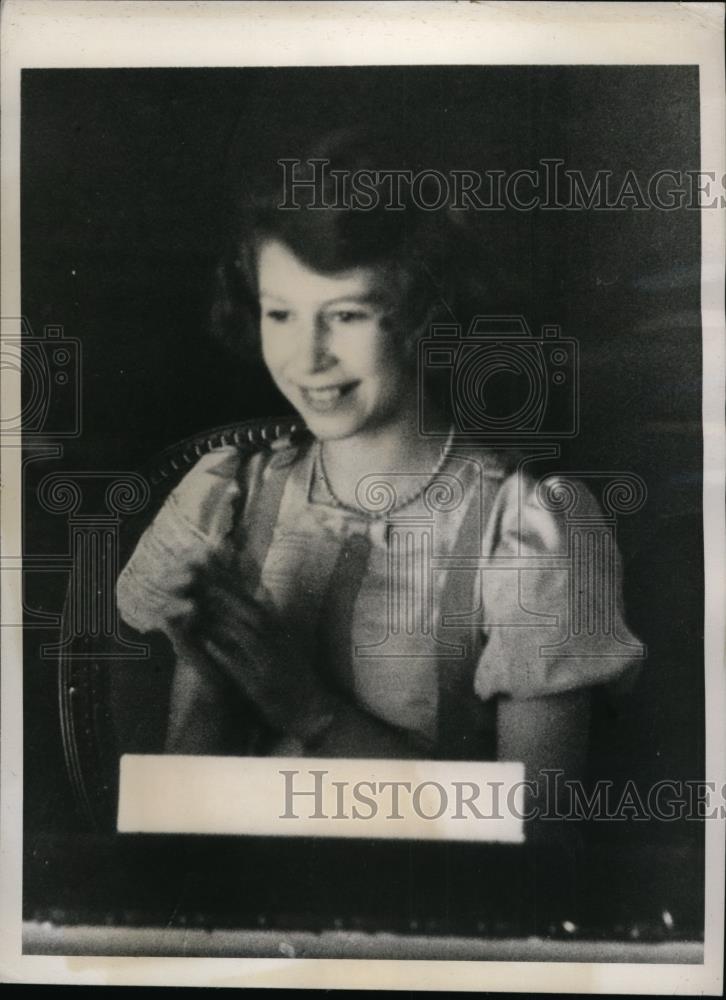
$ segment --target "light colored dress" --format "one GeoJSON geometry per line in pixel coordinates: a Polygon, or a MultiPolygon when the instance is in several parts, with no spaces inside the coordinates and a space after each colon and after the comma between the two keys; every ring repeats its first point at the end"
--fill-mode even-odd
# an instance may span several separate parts
{"type": "MultiPolygon", "coordinates": [[[[249,455],[228,447],[204,455],[176,488],[143,536],[118,581],[118,605],[124,621],[143,633],[160,628],[165,601],[165,575],[171,562],[221,551],[239,566],[240,587],[273,607],[283,628],[295,637],[301,656],[310,656],[328,684],[382,722],[420,737],[434,757],[481,759],[494,756],[496,696],[528,698],[609,682],[625,674],[641,652],[623,617],[620,562],[611,525],[586,487],[555,478],[539,479],[530,462],[454,440],[436,475],[363,475],[356,494],[365,512],[341,507],[328,489],[316,443],[309,440],[249,455]]],[[[176,731],[183,733],[195,711],[194,664],[178,664],[177,703],[176,731]]],[[[191,742],[197,751],[214,752],[198,728],[191,742]]],[[[214,715],[214,696],[207,694],[206,726],[214,715]]],[[[276,753],[274,737],[264,752],[276,753]]]]}

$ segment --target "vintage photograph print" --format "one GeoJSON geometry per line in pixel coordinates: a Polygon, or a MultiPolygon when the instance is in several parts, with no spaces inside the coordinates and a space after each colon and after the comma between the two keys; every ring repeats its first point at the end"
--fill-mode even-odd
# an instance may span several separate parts
{"type": "MultiPolygon", "coordinates": [[[[704,448],[709,376],[719,365],[704,327],[704,231],[724,209],[723,179],[703,156],[703,70],[692,61],[459,63],[453,50],[448,61],[302,60],[292,65],[22,65],[19,74],[19,309],[2,310],[2,370],[22,388],[2,416],[3,466],[17,475],[21,531],[3,544],[3,574],[18,599],[4,607],[5,667],[22,677],[22,798],[12,815],[22,847],[21,958],[149,958],[276,960],[288,985],[315,984],[319,958],[346,963],[363,984],[369,959],[398,959],[403,989],[413,962],[451,963],[466,989],[511,989],[494,969],[635,968],[688,993],[724,904],[707,886],[723,861],[705,845],[726,810],[712,728],[722,662],[709,661],[709,544],[721,544],[718,510],[709,522],[703,484],[722,475],[704,448]]],[[[226,984],[244,983],[246,963],[226,984]]]]}

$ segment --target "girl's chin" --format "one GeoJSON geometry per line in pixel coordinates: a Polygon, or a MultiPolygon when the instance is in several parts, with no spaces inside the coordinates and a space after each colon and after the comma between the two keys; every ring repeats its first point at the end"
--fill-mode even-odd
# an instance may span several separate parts
{"type": "Polygon", "coordinates": [[[368,439],[372,441],[377,439],[388,430],[399,435],[406,435],[405,427],[397,422],[367,420],[361,421],[327,420],[316,414],[302,413],[303,418],[309,431],[320,441],[355,440],[363,441],[368,439]]]}
{"type": "Polygon", "coordinates": [[[365,414],[358,412],[341,412],[326,414],[312,411],[308,408],[302,408],[300,413],[310,432],[321,441],[329,441],[358,438],[363,439],[370,435],[376,437],[390,421],[381,417],[377,418],[372,414],[365,414]]]}
{"type": "Polygon", "coordinates": [[[357,436],[365,433],[365,426],[353,421],[344,421],[333,419],[326,419],[323,415],[308,412],[301,414],[310,432],[321,441],[328,440],[339,440],[357,436]]]}

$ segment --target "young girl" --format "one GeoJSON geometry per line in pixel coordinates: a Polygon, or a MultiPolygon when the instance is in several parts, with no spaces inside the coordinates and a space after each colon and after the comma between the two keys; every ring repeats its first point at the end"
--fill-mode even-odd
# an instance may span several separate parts
{"type": "MultiPolygon", "coordinates": [[[[577,776],[586,751],[590,688],[623,674],[629,664],[626,645],[620,658],[593,637],[586,660],[557,655],[569,621],[570,580],[565,522],[522,461],[446,426],[450,400],[420,396],[417,346],[436,320],[467,322],[458,312],[465,277],[460,232],[446,211],[426,211],[408,199],[404,209],[391,208],[389,179],[376,189],[379,202],[366,210],[332,204],[341,194],[341,175],[397,167],[395,148],[361,136],[338,137],[317,157],[331,161],[317,186],[295,188],[299,209],[278,209],[287,194],[280,185],[270,198],[250,197],[232,223],[228,254],[220,268],[215,323],[232,346],[259,346],[269,374],[303,420],[307,432],[251,455],[227,448],[205,455],[178,486],[143,537],[118,582],[118,602],[123,619],[140,631],[163,630],[177,651],[166,749],[172,753],[242,753],[520,760],[532,778],[546,766],[577,776]],[[441,437],[420,433],[421,403],[446,432],[441,437]]],[[[633,641],[622,619],[617,565],[613,627],[623,642],[633,641]]],[[[594,499],[583,489],[578,513],[597,511],[594,499]]],[[[306,161],[299,162],[296,178],[303,180],[306,161]]]]}

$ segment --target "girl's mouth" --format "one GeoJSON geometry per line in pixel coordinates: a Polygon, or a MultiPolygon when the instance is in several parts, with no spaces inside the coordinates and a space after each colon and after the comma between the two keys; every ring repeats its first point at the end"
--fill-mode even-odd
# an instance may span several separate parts
{"type": "Polygon", "coordinates": [[[330,411],[360,383],[356,381],[318,388],[299,386],[300,391],[306,404],[312,409],[320,413],[330,411]]]}

